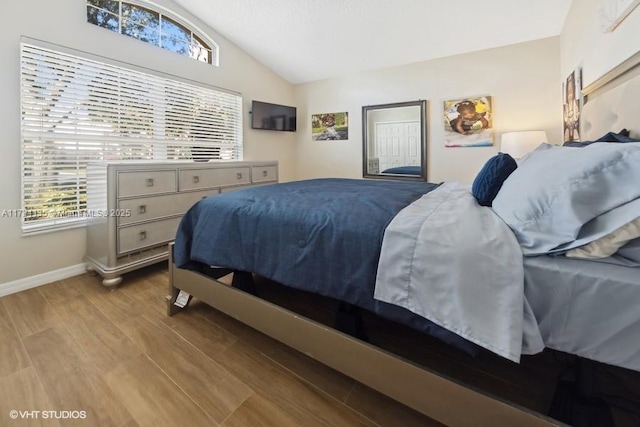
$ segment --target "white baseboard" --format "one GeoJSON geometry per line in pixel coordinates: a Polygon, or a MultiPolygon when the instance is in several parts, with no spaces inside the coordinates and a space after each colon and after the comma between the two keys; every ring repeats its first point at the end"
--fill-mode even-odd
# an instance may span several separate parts
{"type": "Polygon", "coordinates": [[[8,295],[50,283],[82,274],[86,272],[86,267],[84,263],[75,265],[52,271],[1,284],[0,285],[0,297],[8,295]]]}

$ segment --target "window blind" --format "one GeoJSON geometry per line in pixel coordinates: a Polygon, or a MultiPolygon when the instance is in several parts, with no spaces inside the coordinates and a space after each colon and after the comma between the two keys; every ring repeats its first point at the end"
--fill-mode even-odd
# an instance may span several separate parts
{"type": "Polygon", "coordinates": [[[76,225],[85,219],[86,205],[86,166],[89,162],[113,160],[175,160],[242,159],[242,99],[240,95],[154,75],[21,42],[21,127],[22,149],[23,233],[76,225]]]}

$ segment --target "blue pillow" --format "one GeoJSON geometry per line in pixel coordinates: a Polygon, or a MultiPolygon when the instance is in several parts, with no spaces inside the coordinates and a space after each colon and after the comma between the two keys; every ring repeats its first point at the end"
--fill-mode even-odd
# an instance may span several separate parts
{"type": "Polygon", "coordinates": [[[640,140],[630,137],[628,129],[622,129],[619,133],[609,132],[601,137],[595,140],[591,141],[584,141],[580,142],[574,141],[568,141],[563,144],[563,146],[572,147],[583,147],[591,144],[595,142],[614,142],[621,143],[636,142],[640,142],[640,140]]]}
{"type": "Polygon", "coordinates": [[[629,136],[629,130],[624,129],[618,133],[610,132],[595,140],[595,142],[617,142],[621,143],[636,142],[640,142],[640,141],[629,136]]]}
{"type": "Polygon", "coordinates": [[[474,180],[472,187],[472,193],[480,205],[491,207],[493,201],[502,186],[503,183],[508,177],[517,167],[517,163],[509,154],[503,153],[499,153],[487,161],[474,180]]]}
{"type": "Polygon", "coordinates": [[[532,255],[548,253],[558,250],[567,250],[579,244],[585,244],[610,232],[636,217],[640,203],[640,143],[611,144],[607,143],[594,143],[579,150],[559,147],[552,150],[535,150],[508,179],[493,202],[493,209],[510,227],[518,239],[525,255],[532,255]]]}

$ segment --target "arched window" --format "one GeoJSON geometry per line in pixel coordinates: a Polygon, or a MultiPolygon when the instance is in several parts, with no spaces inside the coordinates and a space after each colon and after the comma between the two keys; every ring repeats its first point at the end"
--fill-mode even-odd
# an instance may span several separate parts
{"type": "Polygon", "coordinates": [[[218,52],[216,44],[203,35],[199,35],[186,24],[184,20],[171,17],[166,14],[135,3],[113,0],[87,0],[87,21],[98,26],[120,33],[206,63],[218,65],[218,52]]]}

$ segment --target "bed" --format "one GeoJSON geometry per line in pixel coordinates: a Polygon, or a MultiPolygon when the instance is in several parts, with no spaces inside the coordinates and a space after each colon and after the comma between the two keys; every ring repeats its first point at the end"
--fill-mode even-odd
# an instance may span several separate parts
{"type": "MultiPolygon", "coordinates": [[[[504,224],[486,210],[478,210],[478,217],[453,218],[469,203],[468,190],[456,185],[355,180],[312,180],[305,182],[278,184],[272,188],[244,190],[200,201],[182,220],[171,255],[169,315],[183,308],[193,296],[373,388],[447,425],[525,425],[557,425],[553,419],[478,391],[367,343],[358,321],[358,310],[365,310],[434,336],[472,355],[481,346],[518,363],[522,355],[538,353],[545,347],[637,373],[640,369],[640,320],[637,309],[640,299],[640,270],[634,263],[611,257],[597,261],[565,257],[565,253],[608,234],[597,224],[588,230],[590,236],[576,235],[561,242],[579,242],[573,245],[528,240],[528,234],[504,232],[504,224]],[[252,295],[251,274],[342,301],[342,322],[333,329],[252,295]],[[412,245],[417,248],[421,241],[443,242],[456,247],[482,243],[467,253],[439,251],[444,244],[424,248],[431,258],[425,265],[397,249],[412,245]],[[437,271],[441,279],[442,293],[423,295],[423,299],[407,299],[405,290],[419,297],[423,275],[437,271]],[[450,289],[448,284],[459,280],[454,272],[464,272],[478,280],[471,294],[463,297],[458,288],[450,289]],[[492,230],[499,240],[469,238],[468,233],[479,224],[492,230]],[[308,202],[310,194],[316,206],[346,205],[341,217],[328,216],[308,202]],[[506,295],[492,312],[500,313],[497,323],[484,307],[495,301],[492,294],[506,295]],[[440,208],[428,213],[428,222],[417,216],[419,203],[440,208]],[[216,279],[234,270],[234,287],[227,286],[216,279]],[[441,232],[457,228],[457,239],[450,242],[441,232]],[[301,213],[290,208],[301,199],[307,208],[301,213]],[[390,243],[391,229],[401,239],[390,243]],[[514,244],[528,256],[524,258],[513,250],[514,244]],[[337,242],[313,246],[311,240],[326,242],[337,242]],[[482,265],[498,265],[509,268],[482,268],[482,265]],[[482,263],[475,262],[478,252],[484,257],[482,263]],[[243,239],[251,244],[251,250],[240,243],[243,239]],[[613,301],[604,311],[602,301],[613,301]]],[[[596,138],[612,129],[635,128],[622,114],[611,114],[640,92],[640,78],[629,79],[635,64],[634,60],[604,77],[587,90],[590,99],[583,112],[583,136],[596,138]],[[613,84],[602,84],[613,76],[624,75],[613,84]]],[[[638,210],[634,204],[615,219],[626,223],[638,210]]],[[[501,210],[511,197],[496,198],[496,213],[501,210]]],[[[501,218],[508,224],[516,220],[505,213],[501,218]]],[[[537,159],[533,157],[519,166],[523,169],[537,159]]],[[[606,199],[615,206],[628,204],[606,199]]]]}
{"type": "Polygon", "coordinates": [[[386,174],[413,175],[417,175],[419,176],[422,174],[422,170],[420,166],[399,166],[398,167],[394,167],[383,170],[381,173],[386,174]]]}

